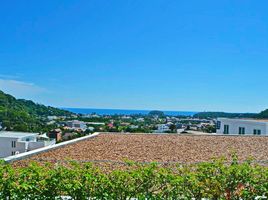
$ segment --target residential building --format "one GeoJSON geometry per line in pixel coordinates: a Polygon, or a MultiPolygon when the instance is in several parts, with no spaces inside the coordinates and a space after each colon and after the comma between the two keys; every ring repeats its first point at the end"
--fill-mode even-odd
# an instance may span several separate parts
{"type": "Polygon", "coordinates": [[[47,119],[51,121],[53,120],[57,120],[59,118],[56,116],[48,116],[47,119]]]}
{"type": "Polygon", "coordinates": [[[80,130],[85,131],[87,128],[87,126],[85,122],[80,121],[76,120],[74,120],[66,122],[66,124],[68,127],[69,128],[75,130],[80,130]]]}
{"type": "Polygon", "coordinates": [[[140,122],[144,122],[145,121],[144,118],[139,118],[135,121],[140,122]]]}
{"type": "Polygon", "coordinates": [[[168,125],[166,124],[158,124],[157,126],[157,130],[154,131],[154,133],[164,133],[168,131],[170,131],[170,129],[168,125]]]}
{"type": "Polygon", "coordinates": [[[84,122],[88,125],[105,125],[105,123],[101,122],[84,122]]]}
{"type": "Polygon", "coordinates": [[[95,129],[96,128],[89,126],[91,127],[87,127],[87,131],[88,130],[93,132],[95,129]]]}
{"type": "Polygon", "coordinates": [[[43,135],[41,136],[36,133],[30,133],[16,132],[0,131],[0,158],[2,158],[10,156],[29,151],[43,147],[55,144],[55,140],[53,138],[52,140],[43,135]]]}
{"type": "Polygon", "coordinates": [[[240,135],[268,135],[268,120],[245,119],[236,119],[222,118],[218,118],[216,125],[217,133],[220,134],[240,135]]]}
{"type": "Polygon", "coordinates": [[[140,127],[137,125],[130,125],[130,128],[133,129],[138,129],[140,127]]]}
{"type": "Polygon", "coordinates": [[[51,131],[46,135],[50,138],[52,138],[56,140],[57,142],[62,140],[62,131],[59,129],[55,129],[51,131]]]}

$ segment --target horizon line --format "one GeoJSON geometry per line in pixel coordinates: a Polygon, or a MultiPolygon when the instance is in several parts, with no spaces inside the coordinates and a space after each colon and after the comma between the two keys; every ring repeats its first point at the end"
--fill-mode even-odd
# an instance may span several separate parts
{"type": "Polygon", "coordinates": [[[258,114],[258,112],[236,112],[220,111],[198,111],[182,110],[169,110],[153,109],[136,109],[120,108],[100,108],[84,107],[59,107],[57,108],[64,109],[88,109],[105,110],[123,110],[140,111],[154,111],[171,112],[190,112],[194,113],[207,112],[219,112],[228,113],[245,114],[258,114]]]}

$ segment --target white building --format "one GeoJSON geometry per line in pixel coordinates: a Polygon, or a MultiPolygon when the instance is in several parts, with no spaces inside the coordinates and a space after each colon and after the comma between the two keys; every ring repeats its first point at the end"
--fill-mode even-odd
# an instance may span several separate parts
{"type": "Polygon", "coordinates": [[[138,122],[144,122],[145,121],[144,118],[139,118],[135,120],[138,122]]]}
{"type": "Polygon", "coordinates": [[[154,131],[154,133],[164,133],[168,131],[170,131],[170,129],[168,125],[164,124],[160,124],[158,125],[157,126],[157,130],[154,131]]]}
{"type": "Polygon", "coordinates": [[[85,131],[87,128],[87,126],[85,122],[80,121],[76,120],[74,120],[66,122],[66,125],[71,129],[77,130],[78,129],[85,131]]]}
{"type": "Polygon", "coordinates": [[[57,120],[59,118],[56,116],[48,116],[47,119],[51,121],[53,120],[57,120]]]}
{"type": "Polygon", "coordinates": [[[54,139],[50,139],[46,137],[38,135],[37,133],[28,133],[16,132],[0,131],[0,158],[2,158],[6,157],[25,152],[29,151],[43,147],[55,144],[55,140],[54,139]]]}
{"type": "Polygon", "coordinates": [[[268,120],[245,119],[236,119],[222,118],[218,118],[216,126],[218,135],[219,134],[223,134],[238,135],[267,135],[268,137],[268,120]]]}
{"type": "Polygon", "coordinates": [[[138,129],[140,127],[137,125],[130,125],[130,128],[133,129],[138,129]]]}

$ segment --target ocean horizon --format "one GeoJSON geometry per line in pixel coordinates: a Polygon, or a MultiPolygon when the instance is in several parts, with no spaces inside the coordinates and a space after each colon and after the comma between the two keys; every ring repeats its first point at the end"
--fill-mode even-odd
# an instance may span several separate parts
{"type": "MultiPolygon", "coordinates": [[[[138,115],[136,114],[147,115],[151,110],[141,110],[123,109],[106,109],[88,108],[62,108],[62,109],[78,114],[90,114],[95,113],[99,115],[138,115]]],[[[163,111],[165,115],[174,116],[192,116],[199,112],[191,111],[163,111]]]]}

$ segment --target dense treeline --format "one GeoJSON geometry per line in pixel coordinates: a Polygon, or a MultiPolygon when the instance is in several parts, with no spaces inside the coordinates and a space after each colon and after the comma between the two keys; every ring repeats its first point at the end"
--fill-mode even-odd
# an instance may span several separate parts
{"type": "Polygon", "coordinates": [[[9,130],[20,131],[39,132],[43,130],[45,131],[53,127],[46,125],[46,117],[51,115],[56,116],[70,116],[71,114],[70,112],[59,109],[38,104],[28,100],[18,99],[1,91],[0,92],[0,122],[2,122],[2,126],[9,130]]]}
{"type": "Polygon", "coordinates": [[[84,164],[72,162],[67,165],[63,165],[44,164],[33,163],[26,167],[21,168],[15,167],[15,168],[8,164],[0,164],[0,198],[12,200],[15,199],[40,199],[45,200],[60,199],[59,196],[68,196],[74,199],[81,200],[94,199],[125,200],[134,198],[139,199],[151,199],[156,200],[165,199],[169,200],[176,199],[200,199],[204,198],[214,200],[254,199],[258,196],[268,196],[268,168],[260,165],[253,164],[249,162],[239,164],[235,158],[231,163],[226,164],[222,161],[217,161],[209,163],[203,163],[192,165],[187,165],[168,167],[164,167],[157,164],[145,164],[127,163],[124,169],[106,171],[91,164],[84,164]]]}
{"type": "Polygon", "coordinates": [[[194,115],[194,117],[199,118],[216,118],[220,117],[231,118],[247,118],[266,119],[268,118],[268,109],[265,110],[259,113],[235,113],[217,112],[200,112],[194,115]]]}
{"type": "Polygon", "coordinates": [[[201,112],[196,114],[195,113],[194,117],[199,118],[216,118],[220,117],[231,118],[257,118],[258,116],[258,114],[252,113],[234,113],[218,112],[201,112]]]}
{"type": "Polygon", "coordinates": [[[263,119],[264,118],[268,119],[268,109],[265,110],[258,114],[257,118],[263,119]]]}

